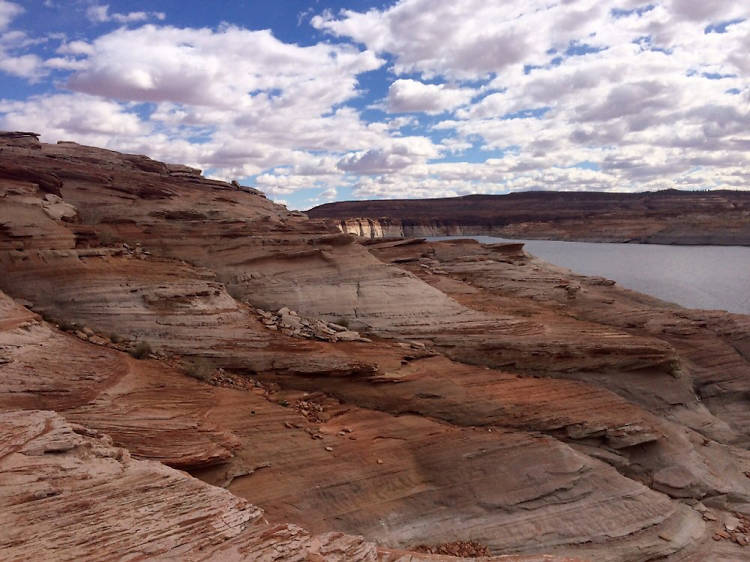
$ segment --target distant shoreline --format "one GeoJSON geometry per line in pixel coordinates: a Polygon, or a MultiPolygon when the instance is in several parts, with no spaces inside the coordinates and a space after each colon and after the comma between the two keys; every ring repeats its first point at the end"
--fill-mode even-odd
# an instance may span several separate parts
{"type": "Polygon", "coordinates": [[[513,239],[557,240],[562,241],[680,245],[750,246],[750,192],[725,190],[692,192],[667,190],[656,192],[634,193],[568,192],[528,192],[505,195],[480,195],[442,199],[351,201],[325,204],[306,211],[310,217],[330,220],[343,231],[367,238],[446,236],[490,236],[513,239]]]}

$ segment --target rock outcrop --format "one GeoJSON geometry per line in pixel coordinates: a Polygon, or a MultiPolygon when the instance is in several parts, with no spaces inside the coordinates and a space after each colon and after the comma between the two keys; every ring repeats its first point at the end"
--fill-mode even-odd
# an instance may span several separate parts
{"type": "Polygon", "coordinates": [[[401,237],[408,236],[484,235],[522,239],[546,239],[600,242],[632,242],[668,244],[750,245],[750,192],[718,190],[694,192],[666,190],[654,192],[634,193],[560,192],[523,192],[506,195],[475,195],[441,199],[350,201],[324,204],[307,211],[310,217],[329,219],[343,231],[367,238],[401,237]]]}
{"type": "MultiPolygon", "coordinates": [[[[440,556],[382,549],[360,537],[331,532],[315,535],[295,525],[267,523],[261,509],[219,488],[210,486],[156,462],[133,460],[125,449],[113,447],[109,438],[82,426],[66,423],[57,413],[46,411],[10,411],[0,413],[0,547],[4,560],[109,560],[123,557],[144,559],[249,561],[253,560],[410,561],[442,560],[440,556]]],[[[538,557],[516,556],[502,559],[511,562],[534,562],[538,557]]],[[[552,562],[564,562],[563,558],[543,557],[552,562]]],[[[501,559],[486,557],[487,562],[501,559]]]]}
{"type": "Polygon", "coordinates": [[[31,134],[0,134],[0,442],[9,444],[0,453],[1,548],[13,559],[94,559],[134,555],[177,559],[280,560],[445,560],[441,553],[495,556],[497,560],[735,560],[744,556],[745,518],[750,514],[750,317],[684,309],[618,288],[609,280],[579,276],[527,256],[521,244],[482,245],[472,241],[396,240],[367,245],[329,225],[276,205],[255,190],[204,178],[198,170],[70,143],[43,145],[31,134]]]}

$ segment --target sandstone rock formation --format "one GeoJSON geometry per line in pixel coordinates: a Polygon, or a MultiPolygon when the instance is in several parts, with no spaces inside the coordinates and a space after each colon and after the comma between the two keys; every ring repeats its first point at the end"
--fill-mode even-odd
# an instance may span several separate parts
{"type": "Polygon", "coordinates": [[[496,560],[737,560],[745,556],[745,519],[750,513],[750,317],[717,312],[687,310],[618,288],[608,280],[575,275],[526,255],[521,244],[482,245],[472,241],[429,243],[419,239],[363,245],[335,228],[273,204],[255,190],[204,178],[196,169],[69,143],[41,145],[32,134],[0,134],[0,419],[0,503],[0,547],[9,559],[108,559],[126,555],[178,559],[280,560],[447,560],[441,552],[496,556],[496,560]]]}
{"type": "MultiPolygon", "coordinates": [[[[0,550],[4,560],[109,560],[122,557],[145,559],[241,561],[246,560],[422,561],[439,560],[443,557],[381,549],[360,537],[334,533],[314,535],[295,525],[273,525],[264,520],[262,510],[219,488],[210,486],[156,462],[133,460],[127,451],[113,446],[107,437],[78,425],[67,423],[55,412],[31,410],[0,412],[0,550]]],[[[532,562],[543,558],[519,556],[501,559],[522,562],[532,562]]],[[[563,558],[543,557],[553,562],[563,558]]],[[[500,559],[486,556],[487,561],[500,559]]]]}
{"type": "Polygon", "coordinates": [[[547,239],[598,242],[634,242],[668,244],[701,244],[750,245],[750,193],[739,191],[710,191],[694,192],[666,190],[655,192],[633,193],[561,192],[523,192],[506,195],[474,195],[442,199],[354,201],[323,204],[307,211],[310,217],[331,219],[342,231],[368,238],[415,236],[484,235],[523,239],[547,239]]]}

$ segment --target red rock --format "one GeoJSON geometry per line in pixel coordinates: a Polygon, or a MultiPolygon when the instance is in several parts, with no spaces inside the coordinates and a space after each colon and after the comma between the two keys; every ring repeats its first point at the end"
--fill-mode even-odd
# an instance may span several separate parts
{"type": "MultiPolygon", "coordinates": [[[[78,494],[77,474],[97,474],[99,457],[86,457],[90,448],[125,458],[129,448],[144,478],[133,482],[126,464],[106,464],[123,478],[111,478],[93,515],[133,529],[122,550],[179,556],[202,545],[208,557],[240,560],[250,552],[277,552],[283,558],[396,560],[416,545],[484,545],[494,553],[519,553],[518,560],[570,555],[599,560],[697,557],[714,549],[700,514],[675,499],[750,493],[740,444],[750,429],[747,347],[750,321],[742,316],[682,310],[621,289],[601,279],[576,276],[525,256],[520,245],[405,241],[363,246],[322,223],[274,205],[257,191],[203,178],[198,172],[138,157],[68,143],[52,146],[13,137],[0,138],[0,259],[0,322],[0,406],[15,429],[36,425],[20,410],[55,409],[86,438],[80,443],[56,437],[43,446],[59,453],[40,457],[81,469],[59,485],[78,494]],[[251,518],[238,539],[208,532],[223,509],[232,516],[263,508],[269,525],[251,518]],[[360,334],[357,342],[313,340],[297,337],[316,322],[360,334]],[[201,359],[216,367],[211,383],[186,376],[183,367],[201,359]],[[285,309],[288,336],[265,327],[263,311],[285,309]],[[109,346],[104,336],[126,350],[146,343],[160,360],[137,360],[109,346]],[[52,322],[89,327],[97,344],[55,330],[52,322]],[[153,460],[187,469],[207,483],[228,487],[234,496],[170,470],[153,460]],[[194,516],[191,536],[180,536],[181,504],[194,516]],[[140,528],[128,500],[153,507],[140,528]],[[54,176],[60,180],[58,199],[39,186],[54,176]],[[116,447],[102,448],[100,433],[109,434],[116,447]],[[14,297],[33,303],[33,312],[16,304],[14,297]]],[[[33,524],[17,526],[24,545],[17,556],[34,559],[42,546],[28,545],[37,521],[73,557],[108,551],[110,536],[83,536],[86,520],[73,517],[68,499],[43,516],[50,489],[40,485],[20,502],[33,524]]],[[[23,513],[6,513],[2,528],[12,529],[23,513]]]]}

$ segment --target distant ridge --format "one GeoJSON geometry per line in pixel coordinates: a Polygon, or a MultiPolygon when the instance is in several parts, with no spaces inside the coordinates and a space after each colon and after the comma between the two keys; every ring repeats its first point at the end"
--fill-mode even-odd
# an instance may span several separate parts
{"type": "Polygon", "coordinates": [[[669,189],[660,191],[631,193],[550,191],[530,191],[499,195],[476,194],[448,198],[351,201],[324,204],[306,211],[310,217],[334,219],[342,230],[373,238],[385,236],[474,235],[491,235],[515,238],[680,244],[750,245],[750,192],[729,190],[687,191],[669,189]]]}

